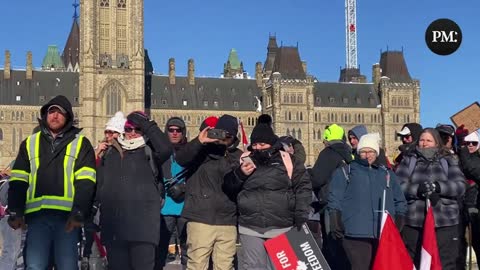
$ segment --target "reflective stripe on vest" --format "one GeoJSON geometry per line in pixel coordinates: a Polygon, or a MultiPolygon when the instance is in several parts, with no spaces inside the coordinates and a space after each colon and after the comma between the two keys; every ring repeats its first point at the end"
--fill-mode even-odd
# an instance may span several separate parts
{"type": "Polygon", "coordinates": [[[67,211],[71,211],[75,191],[74,188],[74,174],[75,160],[77,159],[83,140],[84,136],[78,134],[75,139],[67,145],[63,164],[64,176],[64,191],[63,196],[56,196],[46,195],[36,198],[35,195],[37,180],[37,173],[40,163],[39,165],[40,131],[28,137],[26,142],[28,155],[30,163],[29,188],[27,193],[26,210],[26,214],[38,211],[42,209],[54,209],[67,211]]]}

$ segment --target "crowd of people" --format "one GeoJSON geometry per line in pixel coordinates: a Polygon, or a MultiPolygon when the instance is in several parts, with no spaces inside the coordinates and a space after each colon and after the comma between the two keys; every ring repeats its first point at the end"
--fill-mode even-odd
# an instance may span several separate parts
{"type": "Polygon", "coordinates": [[[386,210],[392,216],[415,266],[419,268],[423,227],[427,200],[433,207],[439,252],[443,269],[465,269],[467,242],[465,238],[466,227],[470,228],[473,250],[480,253],[480,231],[479,202],[480,166],[479,133],[443,124],[427,129],[416,123],[406,123],[397,135],[401,138],[400,154],[390,163],[378,133],[369,133],[365,126],[359,125],[347,131],[337,124],[327,126],[323,134],[324,147],[312,168],[305,167],[306,155],[302,143],[292,137],[275,134],[270,116],[261,114],[250,136],[250,144],[242,149],[239,138],[239,120],[230,114],[205,118],[195,138],[187,141],[185,121],[178,117],[169,118],[163,130],[143,112],[117,113],[106,123],[103,140],[94,147],[74,124],[72,105],[65,96],[56,96],[40,109],[39,127],[23,141],[10,171],[2,177],[9,180],[0,189],[0,201],[7,211],[0,211],[0,224],[4,242],[0,259],[0,269],[15,269],[16,257],[23,256],[27,270],[59,269],[64,270],[78,269],[79,256],[83,258],[82,269],[88,269],[92,245],[105,248],[108,270],[161,270],[178,253],[182,267],[189,270],[275,269],[264,246],[264,242],[292,230],[299,230],[307,223],[332,269],[366,270],[371,268],[378,244],[382,211],[386,210]],[[22,232],[26,235],[25,243],[20,245],[22,232]],[[82,249],[77,248],[82,238],[82,249]]]}

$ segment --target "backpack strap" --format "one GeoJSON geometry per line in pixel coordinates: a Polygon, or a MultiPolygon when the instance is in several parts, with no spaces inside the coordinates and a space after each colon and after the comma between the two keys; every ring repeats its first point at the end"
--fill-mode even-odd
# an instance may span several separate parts
{"type": "Polygon", "coordinates": [[[351,169],[350,164],[349,164],[344,161],[343,160],[344,164],[341,168],[344,175],[347,181],[347,184],[351,183],[350,182],[350,177],[351,169]],[[348,169],[348,173],[347,170],[345,168],[347,167],[348,169]]]}
{"type": "Polygon", "coordinates": [[[448,162],[446,158],[441,158],[440,161],[441,166],[446,175],[446,176],[448,180],[448,172],[449,166],[448,162]]]}
{"type": "Polygon", "coordinates": [[[293,172],[293,164],[289,153],[280,150],[280,152],[282,159],[287,171],[288,177],[289,175],[290,180],[292,180],[293,172]]]}
{"type": "Polygon", "coordinates": [[[155,159],[154,161],[152,150],[149,145],[145,145],[144,149],[145,151],[146,156],[148,160],[154,176],[156,180],[157,181],[158,181],[159,171],[155,163],[155,159]]]}
{"type": "Polygon", "coordinates": [[[416,166],[417,160],[416,156],[413,156],[413,155],[409,157],[408,175],[410,177],[413,173],[414,170],[416,166]]]}

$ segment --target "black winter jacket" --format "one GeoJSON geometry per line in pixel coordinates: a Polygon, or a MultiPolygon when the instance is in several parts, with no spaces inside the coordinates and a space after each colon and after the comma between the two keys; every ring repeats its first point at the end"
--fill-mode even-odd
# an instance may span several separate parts
{"type": "MultiPolygon", "coordinates": [[[[75,139],[77,135],[81,130],[73,126],[73,122],[74,116],[71,104],[65,96],[57,96],[41,108],[40,132],[39,160],[40,166],[37,172],[37,184],[35,188],[35,197],[52,195],[63,196],[64,192],[64,162],[67,145],[75,139]],[[48,108],[52,105],[59,105],[67,111],[67,121],[63,130],[55,139],[51,136],[46,123],[48,108]]],[[[81,213],[82,218],[86,218],[89,214],[95,193],[95,182],[83,179],[74,181],[75,194],[72,209],[72,213],[81,213]]],[[[9,186],[8,201],[10,212],[23,213],[25,209],[27,191],[29,187],[28,183],[21,181],[11,181],[9,186]]],[[[74,172],[84,167],[95,169],[95,159],[93,147],[88,139],[84,137],[77,159],[75,161],[74,172]]],[[[30,173],[30,162],[27,151],[26,144],[26,139],[21,144],[19,152],[14,164],[12,171],[18,170],[30,173]]],[[[60,210],[41,210],[32,214],[40,214],[45,211],[65,212],[60,210]]]]}
{"type": "Polygon", "coordinates": [[[236,212],[237,211],[235,202],[229,198],[222,188],[225,175],[238,165],[242,151],[235,147],[231,147],[226,150],[221,149],[217,152],[211,148],[214,145],[205,145],[201,144],[197,137],[195,139],[186,144],[184,148],[176,152],[176,160],[178,164],[188,169],[191,176],[187,178],[187,181],[184,206],[182,216],[190,221],[198,222],[213,225],[237,225],[236,212]]]}
{"type": "MultiPolygon", "coordinates": [[[[162,176],[160,171],[156,180],[144,147],[123,152],[123,159],[116,148],[111,147],[103,158],[98,170],[99,189],[97,194],[101,213],[100,222],[103,243],[110,243],[114,240],[134,241],[158,244],[160,236],[160,214],[162,203],[161,193],[158,183],[162,176]]],[[[161,164],[171,156],[172,148],[167,136],[154,123],[144,134],[148,138],[147,143],[151,149],[157,168],[161,168],[161,164]]]]}
{"type": "Polygon", "coordinates": [[[258,165],[254,172],[249,176],[245,176],[239,167],[225,176],[225,183],[224,188],[231,194],[237,193],[238,216],[238,224],[251,229],[264,234],[267,230],[290,227],[294,225],[296,219],[301,220],[307,220],[309,213],[309,206],[312,200],[310,175],[307,172],[304,164],[300,160],[295,161],[295,157],[291,155],[293,166],[292,180],[288,176],[287,171],[282,159],[280,152],[276,151],[272,156],[266,165],[258,165]]]}
{"type": "Polygon", "coordinates": [[[343,164],[352,162],[354,157],[351,153],[351,148],[345,143],[340,141],[329,145],[320,152],[318,157],[312,170],[312,186],[315,193],[321,204],[326,204],[327,199],[328,195],[328,185],[330,182],[334,171],[343,164]]]}

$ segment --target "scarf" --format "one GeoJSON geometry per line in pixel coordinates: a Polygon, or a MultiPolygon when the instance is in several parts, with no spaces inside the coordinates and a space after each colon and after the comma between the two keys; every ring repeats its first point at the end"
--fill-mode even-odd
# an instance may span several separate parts
{"type": "Polygon", "coordinates": [[[127,150],[132,150],[137,149],[146,145],[146,142],[143,136],[141,137],[136,138],[128,140],[122,136],[118,138],[118,141],[122,148],[123,149],[129,151],[127,150]]]}
{"type": "Polygon", "coordinates": [[[426,158],[426,159],[431,160],[438,154],[438,150],[440,150],[436,147],[426,148],[421,148],[417,147],[417,151],[426,158]]]}

